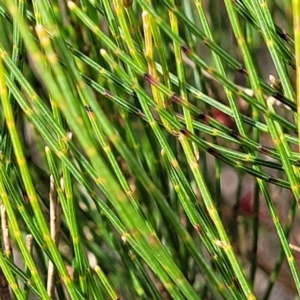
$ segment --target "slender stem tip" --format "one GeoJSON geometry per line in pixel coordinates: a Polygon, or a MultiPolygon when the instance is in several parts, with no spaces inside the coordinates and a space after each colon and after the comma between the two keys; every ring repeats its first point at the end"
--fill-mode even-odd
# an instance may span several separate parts
{"type": "Polygon", "coordinates": [[[69,8],[72,9],[73,9],[77,6],[76,5],[73,1],[68,1],[68,3],[67,3],[69,8]]]}

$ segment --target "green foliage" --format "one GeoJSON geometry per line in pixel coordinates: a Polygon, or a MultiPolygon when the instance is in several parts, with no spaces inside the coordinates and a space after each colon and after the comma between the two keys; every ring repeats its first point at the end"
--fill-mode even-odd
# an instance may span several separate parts
{"type": "Polygon", "coordinates": [[[299,253],[295,231],[300,198],[300,122],[298,118],[300,109],[300,64],[300,1],[294,0],[292,10],[288,1],[238,0],[234,1],[114,0],[47,1],[1,0],[0,5],[0,94],[2,108],[0,112],[0,180],[2,237],[2,249],[0,253],[1,299],[30,299],[34,296],[43,299],[273,299],[279,290],[287,300],[300,294],[299,253]]]}

